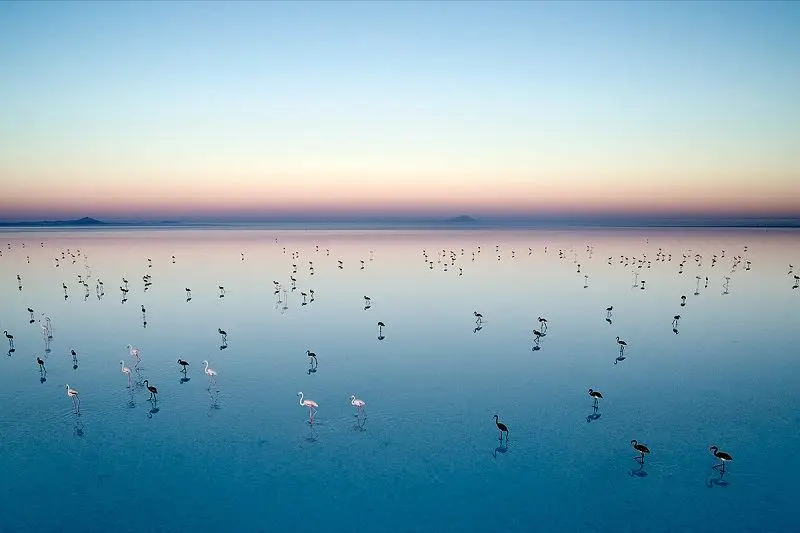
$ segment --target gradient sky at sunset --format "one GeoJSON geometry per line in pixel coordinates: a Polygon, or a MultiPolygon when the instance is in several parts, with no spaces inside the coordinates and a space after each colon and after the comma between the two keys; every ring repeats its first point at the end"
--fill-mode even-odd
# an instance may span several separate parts
{"type": "Polygon", "coordinates": [[[176,219],[407,216],[446,217],[460,214],[533,216],[557,213],[717,213],[800,216],[800,2],[442,3],[438,2],[367,3],[0,2],[0,220],[82,217],[176,219]]]}

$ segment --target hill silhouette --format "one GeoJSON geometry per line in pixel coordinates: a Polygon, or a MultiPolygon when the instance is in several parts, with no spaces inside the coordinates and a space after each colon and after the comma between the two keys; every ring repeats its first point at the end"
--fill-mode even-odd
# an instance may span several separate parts
{"type": "Polygon", "coordinates": [[[72,220],[38,221],[14,222],[0,222],[0,226],[88,226],[105,225],[106,223],[90,217],[83,217],[83,218],[72,220]]]}

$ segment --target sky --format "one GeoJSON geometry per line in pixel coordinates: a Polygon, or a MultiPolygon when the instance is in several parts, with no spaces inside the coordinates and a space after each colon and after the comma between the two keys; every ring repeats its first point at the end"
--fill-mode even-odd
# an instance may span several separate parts
{"type": "Polygon", "coordinates": [[[466,213],[477,218],[624,214],[800,216],[800,2],[556,2],[379,2],[138,2],[0,2],[0,220],[33,220],[90,216],[102,219],[239,220],[449,217],[466,213]]]}

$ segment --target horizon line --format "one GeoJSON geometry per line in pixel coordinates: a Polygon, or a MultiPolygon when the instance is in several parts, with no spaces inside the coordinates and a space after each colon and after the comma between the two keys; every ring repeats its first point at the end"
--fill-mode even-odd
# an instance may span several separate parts
{"type": "Polygon", "coordinates": [[[800,214],[774,215],[693,215],[669,214],[653,215],[587,214],[583,216],[567,215],[542,215],[533,217],[497,216],[479,217],[464,214],[448,217],[391,216],[385,217],[214,217],[184,217],[171,219],[163,217],[129,217],[97,218],[89,216],[66,219],[51,218],[35,220],[0,220],[0,227],[22,227],[73,226],[88,228],[97,228],[107,226],[184,226],[217,225],[280,224],[303,225],[374,225],[429,226],[455,228],[557,226],[576,227],[784,227],[789,228],[800,227],[800,214]]]}

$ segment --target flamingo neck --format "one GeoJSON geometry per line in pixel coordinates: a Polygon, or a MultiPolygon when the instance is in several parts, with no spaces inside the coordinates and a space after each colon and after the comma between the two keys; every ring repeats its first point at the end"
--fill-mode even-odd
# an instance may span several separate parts
{"type": "Polygon", "coordinates": [[[304,405],[303,398],[303,393],[301,392],[299,396],[300,396],[299,404],[302,405],[304,405]]]}

